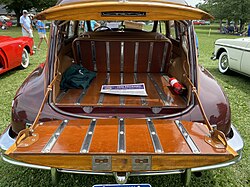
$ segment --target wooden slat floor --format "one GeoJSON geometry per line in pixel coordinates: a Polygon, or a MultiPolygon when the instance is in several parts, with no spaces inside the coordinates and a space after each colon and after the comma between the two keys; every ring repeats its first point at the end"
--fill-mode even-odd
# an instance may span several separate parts
{"type": "Polygon", "coordinates": [[[161,74],[157,73],[150,74],[153,79],[162,91],[164,100],[160,95],[159,90],[157,90],[153,82],[149,77],[147,73],[140,73],[136,74],[132,73],[123,73],[123,76],[119,73],[110,73],[107,80],[107,73],[98,73],[95,79],[91,83],[89,87],[85,92],[85,94],[82,94],[83,90],[81,89],[70,89],[65,92],[67,93],[62,93],[63,91],[59,94],[56,100],[56,106],[72,106],[76,105],[85,106],[118,106],[122,105],[123,107],[138,107],[140,106],[157,107],[167,106],[185,108],[186,106],[186,102],[183,97],[180,96],[173,93],[173,91],[169,89],[169,83],[163,78],[161,74]],[[144,83],[145,85],[148,96],[147,97],[133,96],[121,96],[125,99],[123,105],[119,95],[103,94],[103,96],[100,92],[102,84],[121,84],[121,79],[123,79],[123,83],[125,84],[144,83]],[[103,99],[100,104],[100,97],[104,98],[103,99]]]}
{"type": "MultiPolygon", "coordinates": [[[[126,145],[125,154],[138,154],[146,153],[153,154],[155,153],[154,142],[151,138],[149,128],[147,123],[147,119],[124,119],[125,135],[125,143],[126,145]]],[[[78,120],[70,120],[63,130],[49,153],[53,153],[81,154],[80,150],[85,138],[88,133],[88,129],[91,123],[91,119],[82,119],[78,120]]],[[[119,139],[118,137],[119,119],[96,119],[95,129],[92,133],[92,139],[90,143],[89,152],[87,153],[93,153],[104,154],[102,153],[117,154],[118,146],[119,139]]],[[[158,136],[163,149],[162,154],[192,154],[192,151],[174,121],[156,119],[158,120],[152,120],[153,125],[155,128],[155,132],[158,136]]],[[[204,141],[204,137],[209,134],[207,127],[200,123],[186,122],[182,122],[183,126],[200,151],[200,154],[226,154],[227,150],[217,149],[212,147],[204,141]]],[[[34,132],[39,134],[39,140],[30,146],[26,147],[18,147],[15,153],[26,153],[31,154],[36,153],[40,153],[62,122],[63,121],[53,121],[49,122],[46,122],[36,128],[34,132]]]]}

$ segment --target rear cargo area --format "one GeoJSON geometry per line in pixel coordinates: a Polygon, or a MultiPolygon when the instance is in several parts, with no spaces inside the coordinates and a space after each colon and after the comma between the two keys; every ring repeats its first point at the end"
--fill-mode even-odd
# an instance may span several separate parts
{"type": "MultiPolygon", "coordinates": [[[[179,46],[179,44],[158,33],[132,33],[92,33],[89,35],[74,39],[74,41],[62,47],[59,57],[60,61],[57,65],[57,71],[61,75],[55,85],[53,95],[53,100],[56,106],[62,109],[70,107],[85,107],[85,112],[91,112],[88,107],[96,108],[97,107],[110,107],[122,109],[130,108],[135,109],[132,113],[136,113],[138,108],[173,108],[184,109],[189,105],[191,90],[185,78],[186,75],[190,74],[186,51],[179,46]],[[64,89],[59,88],[64,72],[73,64],[80,64],[88,70],[96,73],[96,77],[92,80],[87,89],[76,88],[64,89]],[[102,85],[138,84],[143,82],[148,96],[117,95],[100,93],[102,85]],[[181,94],[176,94],[169,82],[170,77],[176,78],[183,86],[186,90],[181,94]]],[[[158,113],[155,109],[153,113],[158,113]]]]}

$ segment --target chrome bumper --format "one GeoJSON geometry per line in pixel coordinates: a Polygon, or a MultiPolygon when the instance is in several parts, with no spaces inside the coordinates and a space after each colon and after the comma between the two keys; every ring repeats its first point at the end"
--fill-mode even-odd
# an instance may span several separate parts
{"type": "MultiPolygon", "coordinates": [[[[220,168],[229,166],[234,164],[241,160],[242,156],[242,152],[244,145],[243,139],[242,138],[236,128],[232,125],[231,127],[233,132],[233,136],[232,138],[228,140],[228,143],[239,155],[233,159],[229,161],[221,163],[215,165],[199,167],[195,168],[191,168],[191,171],[194,172],[220,168]]],[[[2,154],[1,155],[2,159],[7,162],[15,165],[33,168],[40,169],[50,170],[52,168],[50,167],[31,164],[26,163],[14,160],[10,158],[6,155],[4,153],[5,150],[14,143],[15,140],[10,137],[9,134],[9,127],[5,132],[0,138],[0,146],[2,154]]],[[[177,170],[158,171],[138,172],[132,172],[131,171],[130,176],[137,176],[162,175],[173,174],[184,173],[186,169],[179,169],[177,170]]],[[[97,172],[85,171],[75,170],[61,169],[57,169],[58,172],[68,173],[83,174],[105,175],[114,175],[114,173],[110,172],[97,172]]]]}

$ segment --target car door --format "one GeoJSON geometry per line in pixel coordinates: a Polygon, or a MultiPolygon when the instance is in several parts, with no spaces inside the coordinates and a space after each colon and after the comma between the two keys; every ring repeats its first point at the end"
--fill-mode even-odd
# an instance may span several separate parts
{"type": "Polygon", "coordinates": [[[243,53],[243,55],[241,61],[241,72],[243,72],[245,74],[250,75],[250,41],[249,39],[248,44],[246,48],[243,53]]]}
{"type": "Polygon", "coordinates": [[[241,61],[243,54],[244,49],[246,48],[248,43],[247,42],[244,38],[241,39],[230,40],[229,44],[228,42],[227,45],[227,49],[229,57],[229,60],[230,68],[235,70],[237,71],[241,71],[241,61]]]}

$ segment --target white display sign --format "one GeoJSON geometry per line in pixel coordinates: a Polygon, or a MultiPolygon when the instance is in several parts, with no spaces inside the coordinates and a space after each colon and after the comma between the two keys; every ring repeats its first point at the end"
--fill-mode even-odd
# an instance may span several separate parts
{"type": "Polygon", "coordinates": [[[101,93],[112,94],[123,95],[140,96],[148,96],[145,88],[145,84],[143,83],[139,83],[137,84],[129,84],[111,85],[103,85],[102,84],[101,93]]]}

